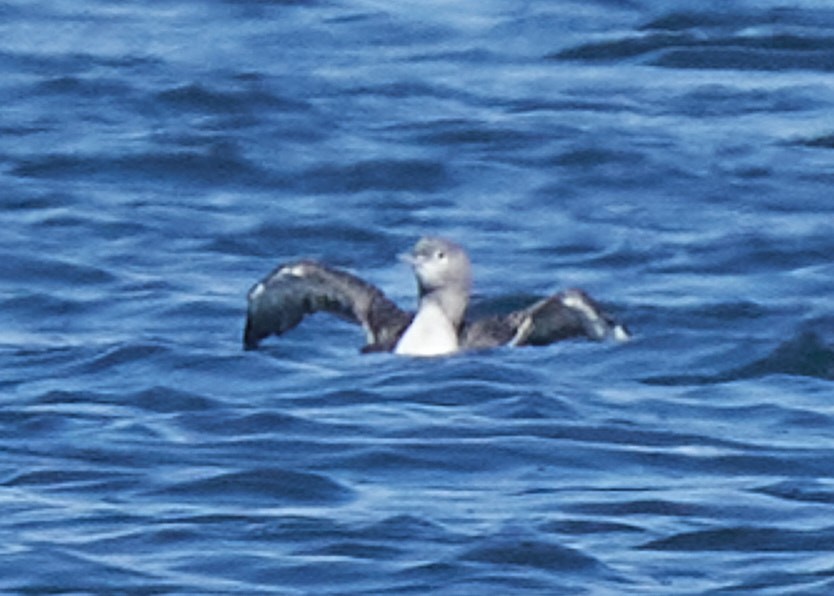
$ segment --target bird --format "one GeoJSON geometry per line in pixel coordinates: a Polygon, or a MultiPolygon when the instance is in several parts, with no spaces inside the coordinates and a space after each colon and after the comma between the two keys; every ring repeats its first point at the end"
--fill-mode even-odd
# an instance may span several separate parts
{"type": "Polygon", "coordinates": [[[417,282],[418,307],[415,313],[401,309],[378,288],[347,271],[313,260],[302,259],[281,265],[252,287],[247,294],[248,307],[243,337],[244,349],[257,349],[265,338],[272,335],[281,335],[297,326],[308,315],[324,311],[362,326],[367,337],[362,352],[391,352],[400,356],[433,357],[507,345],[512,347],[545,345],[564,339],[582,337],[598,341],[606,340],[625,341],[631,337],[629,330],[602,310],[598,303],[581,289],[569,289],[539,300],[523,308],[505,314],[469,319],[467,315],[472,283],[471,262],[465,249],[452,240],[437,236],[423,236],[401,259],[412,267],[417,282]]]}

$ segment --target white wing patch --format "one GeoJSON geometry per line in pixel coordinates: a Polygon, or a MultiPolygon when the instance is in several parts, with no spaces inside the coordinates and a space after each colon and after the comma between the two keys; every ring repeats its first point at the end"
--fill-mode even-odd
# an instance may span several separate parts
{"type": "Polygon", "coordinates": [[[305,277],[308,273],[309,269],[306,265],[302,263],[303,264],[296,264],[283,267],[279,270],[278,275],[284,277],[296,277],[301,278],[305,277]]]}
{"type": "Polygon", "coordinates": [[[250,290],[248,298],[251,301],[257,300],[265,291],[265,285],[261,282],[259,282],[250,290]]]}

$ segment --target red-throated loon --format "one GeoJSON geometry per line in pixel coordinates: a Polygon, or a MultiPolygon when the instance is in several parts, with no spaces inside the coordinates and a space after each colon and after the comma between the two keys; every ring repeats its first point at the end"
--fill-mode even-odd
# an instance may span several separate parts
{"type": "Polygon", "coordinates": [[[363,351],[387,351],[410,356],[439,356],[464,350],[501,346],[543,345],[571,337],[585,337],[596,340],[612,339],[622,341],[630,337],[626,328],[612,319],[583,291],[574,289],[555,294],[509,314],[465,321],[471,283],[471,264],[464,249],[452,241],[437,237],[424,237],[418,241],[412,251],[403,257],[414,269],[419,292],[419,305],[415,314],[401,310],[377,288],[349,273],[312,261],[303,260],[281,266],[252,288],[248,295],[248,313],[243,342],[247,349],[257,348],[261,340],[272,334],[279,335],[298,325],[305,316],[320,311],[326,311],[361,325],[367,334],[367,343],[363,351]]]}

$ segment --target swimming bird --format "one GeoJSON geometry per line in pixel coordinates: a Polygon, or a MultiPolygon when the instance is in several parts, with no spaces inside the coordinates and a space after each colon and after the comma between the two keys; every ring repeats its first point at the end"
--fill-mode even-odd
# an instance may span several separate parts
{"type": "Polygon", "coordinates": [[[544,345],[567,338],[584,337],[596,340],[625,340],[631,337],[626,327],[605,314],[596,302],[582,290],[570,289],[535,302],[525,308],[505,314],[470,320],[466,318],[472,280],[470,260],[465,250],[455,242],[441,237],[428,236],[420,239],[411,251],[401,257],[413,267],[418,289],[418,307],[415,314],[402,310],[379,289],[348,272],[312,260],[302,260],[282,265],[252,287],[248,294],[248,309],[243,341],[246,349],[254,349],[269,335],[280,335],[298,325],[308,315],[324,310],[362,326],[368,339],[362,352],[385,351],[408,356],[440,356],[467,350],[502,346],[544,345]]]}

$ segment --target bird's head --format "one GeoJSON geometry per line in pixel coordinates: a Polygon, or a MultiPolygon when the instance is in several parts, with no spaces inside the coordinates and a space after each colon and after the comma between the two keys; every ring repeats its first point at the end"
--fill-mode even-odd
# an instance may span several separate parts
{"type": "Polygon", "coordinates": [[[464,249],[457,244],[447,239],[436,237],[424,237],[419,240],[410,253],[406,253],[402,258],[413,267],[418,283],[421,296],[429,293],[448,289],[455,292],[463,292],[467,297],[471,284],[471,266],[469,258],[464,249]]]}

